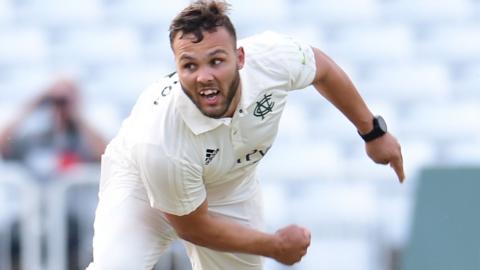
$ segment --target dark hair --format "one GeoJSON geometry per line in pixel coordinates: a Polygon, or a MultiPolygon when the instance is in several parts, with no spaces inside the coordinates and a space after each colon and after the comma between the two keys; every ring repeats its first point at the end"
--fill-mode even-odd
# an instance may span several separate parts
{"type": "Polygon", "coordinates": [[[236,31],[228,16],[226,15],[230,6],[227,2],[214,0],[200,0],[192,3],[178,14],[173,20],[169,28],[170,45],[172,46],[175,36],[181,31],[181,39],[186,34],[193,34],[195,37],[194,44],[203,41],[203,32],[206,31],[210,33],[215,32],[217,27],[225,27],[227,31],[231,34],[236,43],[236,31]]]}

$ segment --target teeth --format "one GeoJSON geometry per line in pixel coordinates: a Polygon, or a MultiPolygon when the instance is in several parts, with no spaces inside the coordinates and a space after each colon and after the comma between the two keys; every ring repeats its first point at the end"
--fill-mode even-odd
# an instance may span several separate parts
{"type": "Polygon", "coordinates": [[[218,90],[215,90],[209,89],[207,90],[201,91],[200,94],[203,95],[208,95],[217,94],[218,92],[218,90]]]}

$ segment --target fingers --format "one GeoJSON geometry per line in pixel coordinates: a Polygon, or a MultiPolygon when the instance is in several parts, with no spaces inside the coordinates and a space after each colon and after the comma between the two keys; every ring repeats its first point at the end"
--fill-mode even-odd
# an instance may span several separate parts
{"type": "Polygon", "coordinates": [[[387,133],[386,135],[373,141],[367,143],[366,148],[368,156],[377,164],[388,164],[392,167],[396,174],[401,184],[405,178],[403,163],[403,159],[400,146],[398,142],[391,134],[387,133]]]}
{"type": "Polygon", "coordinates": [[[395,158],[391,160],[390,165],[394,170],[397,175],[400,182],[402,184],[405,178],[405,177],[403,165],[403,158],[401,152],[399,152],[399,155],[395,157],[395,158]]]}
{"type": "Polygon", "coordinates": [[[304,228],[303,230],[304,230],[305,237],[310,240],[311,238],[311,234],[309,230],[304,228]]]}
{"type": "Polygon", "coordinates": [[[291,225],[279,230],[276,234],[282,239],[283,244],[283,248],[279,252],[274,258],[280,262],[288,265],[292,265],[300,261],[302,257],[306,255],[308,248],[310,244],[311,235],[309,230],[296,225],[291,225]]]}

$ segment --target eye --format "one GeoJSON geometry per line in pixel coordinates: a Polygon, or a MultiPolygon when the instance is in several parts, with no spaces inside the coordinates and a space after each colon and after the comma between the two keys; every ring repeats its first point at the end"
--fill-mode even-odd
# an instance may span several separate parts
{"type": "Polygon", "coordinates": [[[222,59],[216,58],[212,60],[211,63],[213,65],[218,65],[222,63],[224,61],[222,59]]]}
{"type": "Polygon", "coordinates": [[[194,70],[196,67],[196,65],[192,63],[187,63],[183,65],[183,68],[189,70],[194,70]]]}

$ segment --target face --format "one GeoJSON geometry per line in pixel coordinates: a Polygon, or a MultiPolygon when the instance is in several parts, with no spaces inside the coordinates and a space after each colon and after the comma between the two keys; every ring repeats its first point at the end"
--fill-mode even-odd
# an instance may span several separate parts
{"type": "Polygon", "coordinates": [[[240,98],[240,81],[239,70],[243,67],[244,61],[244,53],[242,48],[236,50],[234,38],[222,27],[218,27],[216,31],[211,33],[205,31],[203,41],[196,43],[191,42],[196,39],[193,34],[184,35],[181,39],[181,33],[177,34],[172,45],[178,74],[180,82],[184,91],[203,114],[212,118],[231,117],[239,102],[240,98]]]}

